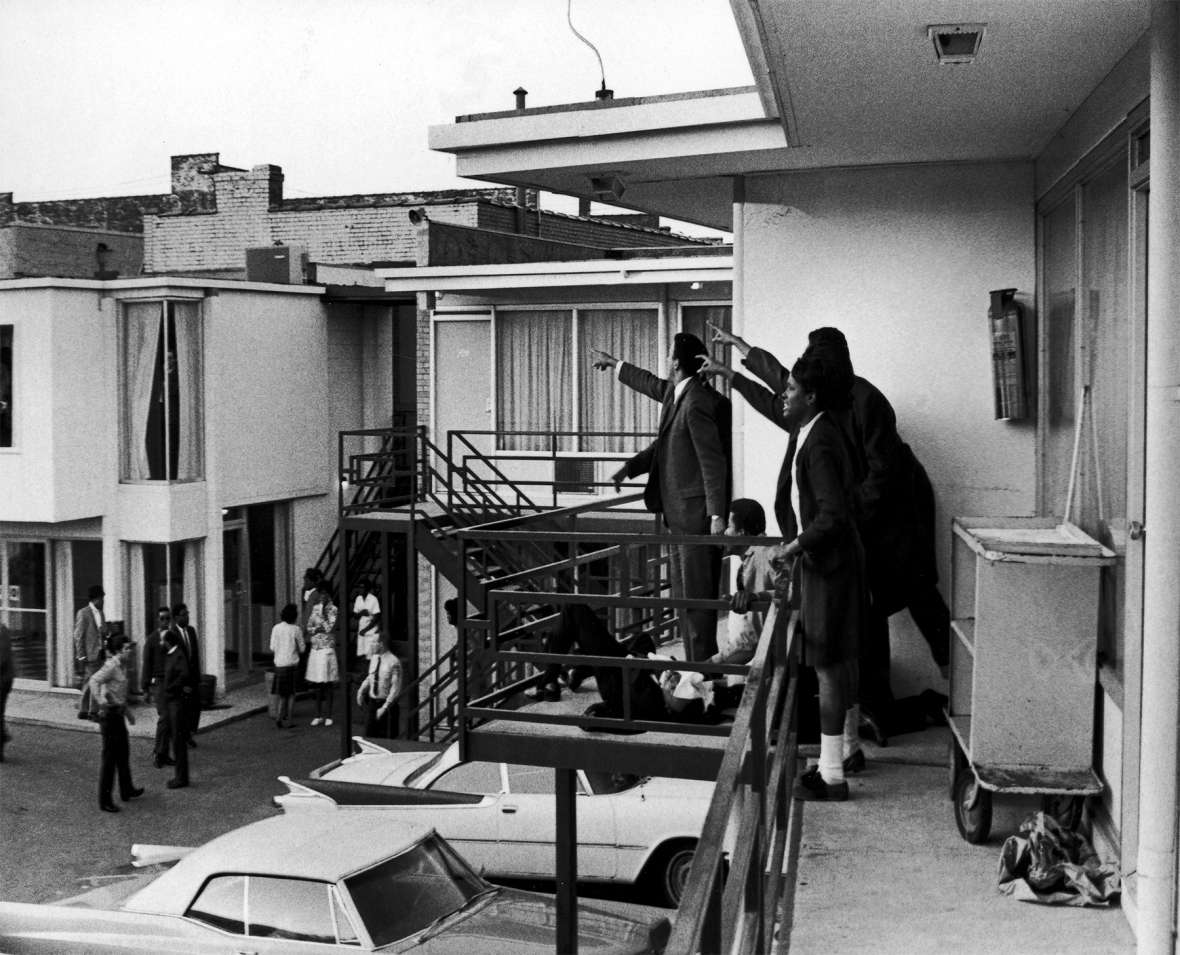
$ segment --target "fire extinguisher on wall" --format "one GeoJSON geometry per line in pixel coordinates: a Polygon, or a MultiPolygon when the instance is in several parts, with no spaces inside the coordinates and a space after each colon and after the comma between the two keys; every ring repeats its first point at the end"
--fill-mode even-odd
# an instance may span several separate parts
{"type": "Polygon", "coordinates": [[[995,419],[1000,420],[1019,420],[1027,417],[1026,381],[1023,340],[1023,309],[1014,299],[1016,288],[990,291],[991,304],[988,313],[991,337],[995,419]]]}

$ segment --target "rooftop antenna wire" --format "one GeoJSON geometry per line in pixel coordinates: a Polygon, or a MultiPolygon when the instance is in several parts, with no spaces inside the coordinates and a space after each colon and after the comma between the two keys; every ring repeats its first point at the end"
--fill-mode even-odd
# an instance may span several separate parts
{"type": "MultiPolygon", "coordinates": [[[[567,21],[572,32],[584,43],[591,48],[597,58],[600,69],[601,83],[600,91],[606,91],[605,72],[601,55],[593,43],[577,30],[572,21],[572,0],[567,0],[567,21]]],[[[599,98],[603,98],[600,94],[599,98]]]]}

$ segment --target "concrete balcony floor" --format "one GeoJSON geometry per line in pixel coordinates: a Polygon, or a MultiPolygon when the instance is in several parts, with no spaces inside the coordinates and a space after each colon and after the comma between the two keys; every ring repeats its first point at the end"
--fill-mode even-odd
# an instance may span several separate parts
{"type": "Polygon", "coordinates": [[[996,876],[1001,845],[1040,804],[1039,797],[996,796],[992,833],[985,845],[973,846],[959,836],[949,795],[949,732],[943,727],[892,738],[885,749],[866,744],[867,771],[850,779],[851,799],[844,804],[805,803],[790,948],[792,953],[875,953],[986,955],[993,953],[1103,955],[1135,952],[1135,940],[1124,912],[1117,905],[1108,909],[1056,907],[1018,902],[998,891],[996,876]]]}

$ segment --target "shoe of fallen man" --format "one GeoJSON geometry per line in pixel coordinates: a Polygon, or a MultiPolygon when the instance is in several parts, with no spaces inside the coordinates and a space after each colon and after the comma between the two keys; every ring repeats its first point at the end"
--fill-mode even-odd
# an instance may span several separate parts
{"type": "Polygon", "coordinates": [[[866,769],[866,758],[862,749],[858,749],[843,760],[843,770],[846,775],[860,773],[866,769]]]}
{"type": "Polygon", "coordinates": [[[176,778],[172,778],[167,781],[166,785],[168,789],[174,789],[187,787],[190,783],[176,778]]]}
{"type": "Polygon", "coordinates": [[[846,781],[830,784],[825,781],[819,771],[818,767],[814,767],[801,776],[795,785],[793,794],[794,798],[807,801],[825,801],[832,802],[847,801],[849,797],[849,788],[846,781]]]}

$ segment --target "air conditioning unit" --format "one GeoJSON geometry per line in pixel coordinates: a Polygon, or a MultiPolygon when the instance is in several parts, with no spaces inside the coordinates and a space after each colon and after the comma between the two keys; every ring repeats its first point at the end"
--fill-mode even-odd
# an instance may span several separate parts
{"type": "Polygon", "coordinates": [[[306,249],[300,246],[275,245],[267,247],[246,249],[246,281],[265,283],[286,284],[304,284],[308,263],[308,255],[306,249]]]}
{"type": "Polygon", "coordinates": [[[554,476],[555,488],[558,493],[567,493],[590,494],[594,493],[594,459],[576,458],[558,458],[555,462],[555,472],[554,476]]]}

